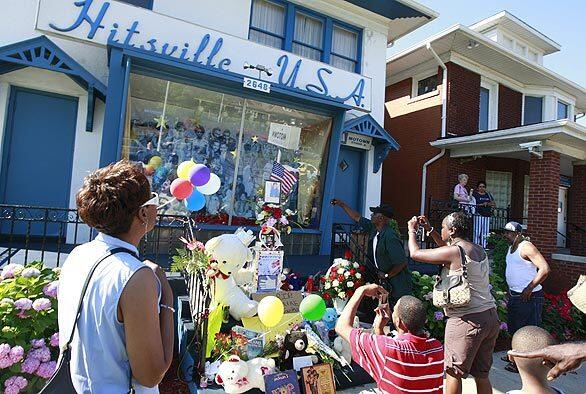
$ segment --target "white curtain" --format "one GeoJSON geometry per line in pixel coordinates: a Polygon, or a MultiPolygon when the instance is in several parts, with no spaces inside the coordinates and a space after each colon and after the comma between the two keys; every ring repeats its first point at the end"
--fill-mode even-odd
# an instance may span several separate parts
{"type": "Polygon", "coordinates": [[[335,55],[336,54],[341,55],[356,60],[357,58],[357,41],[358,37],[356,33],[340,27],[334,25],[332,37],[332,47],[331,64],[336,67],[350,71],[355,71],[355,62],[335,55]]]}
{"type": "MultiPolygon", "coordinates": [[[[295,18],[295,25],[294,40],[300,43],[307,44],[318,48],[322,48],[323,38],[323,23],[321,20],[311,17],[300,12],[297,12],[295,18]]],[[[294,43],[292,48],[293,52],[305,57],[317,60],[321,60],[321,51],[298,44],[294,43]]]]}
{"type": "MultiPolygon", "coordinates": [[[[254,0],[251,24],[254,27],[276,34],[280,36],[284,36],[285,13],[285,9],[283,6],[264,0],[254,0]]],[[[256,42],[269,46],[278,48],[282,48],[282,39],[251,29],[250,34],[250,39],[256,42]]]]}

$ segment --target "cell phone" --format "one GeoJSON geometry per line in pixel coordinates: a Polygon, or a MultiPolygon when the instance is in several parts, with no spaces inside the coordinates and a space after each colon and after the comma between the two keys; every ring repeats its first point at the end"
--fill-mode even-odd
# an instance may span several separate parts
{"type": "Polygon", "coordinates": [[[384,304],[388,303],[388,294],[381,294],[378,299],[378,306],[380,306],[384,304]]]}

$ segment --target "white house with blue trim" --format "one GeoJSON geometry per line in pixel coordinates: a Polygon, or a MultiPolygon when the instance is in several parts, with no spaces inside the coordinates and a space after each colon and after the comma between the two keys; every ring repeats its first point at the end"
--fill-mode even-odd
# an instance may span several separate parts
{"type": "MultiPolygon", "coordinates": [[[[383,128],[386,51],[388,44],[437,17],[436,13],[411,0],[219,0],[213,1],[145,0],[4,0],[4,25],[0,33],[0,204],[75,208],[75,194],[87,172],[122,158],[144,163],[155,191],[167,196],[178,162],[191,159],[208,164],[223,182],[220,191],[209,199],[197,217],[203,229],[226,231],[231,226],[254,224],[256,204],[275,159],[299,172],[299,180],[290,197],[290,207],[297,212],[297,224],[293,237],[302,238],[297,255],[330,255],[333,224],[346,219],[328,203],[336,195],[363,212],[380,203],[381,163],[391,150],[400,148],[383,128]],[[285,134],[287,145],[275,143],[275,129],[285,134]],[[150,161],[155,155],[161,158],[160,164],[150,161]]],[[[181,213],[179,204],[167,213],[181,213]]]]}

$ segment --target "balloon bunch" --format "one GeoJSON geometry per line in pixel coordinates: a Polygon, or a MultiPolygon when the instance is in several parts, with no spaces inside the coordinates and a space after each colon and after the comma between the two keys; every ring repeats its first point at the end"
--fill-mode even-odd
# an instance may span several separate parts
{"type": "MultiPolygon", "coordinates": [[[[269,328],[276,326],[282,321],[284,314],[284,305],[280,299],[274,296],[267,296],[260,301],[258,307],[258,315],[259,319],[263,325],[269,328]]],[[[326,304],[322,297],[316,294],[308,294],[302,301],[299,307],[299,311],[304,319],[308,321],[313,321],[320,320],[324,315],[326,311],[326,304]]]]}
{"type": "Polygon", "coordinates": [[[178,178],[173,181],[170,186],[170,193],[178,200],[182,200],[186,208],[190,211],[198,211],[205,206],[206,201],[204,196],[214,194],[220,189],[221,183],[220,179],[216,174],[212,173],[208,167],[202,164],[198,164],[192,161],[185,161],[180,163],[177,169],[178,178]]]}

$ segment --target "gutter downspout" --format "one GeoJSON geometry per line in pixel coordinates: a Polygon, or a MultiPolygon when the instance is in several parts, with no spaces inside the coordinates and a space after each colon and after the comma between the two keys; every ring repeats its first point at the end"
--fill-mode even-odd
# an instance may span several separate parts
{"type": "MultiPolygon", "coordinates": [[[[441,131],[441,138],[446,137],[447,103],[447,67],[437,54],[432,47],[430,42],[426,43],[426,48],[433,56],[438,64],[443,69],[442,82],[442,108],[441,131]]],[[[439,154],[436,155],[424,163],[422,169],[421,193],[420,210],[420,215],[424,215],[425,213],[426,196],[427,170],[428,166],[443,157],[445,153],[445,149],[442,149],[439,154]]]]}

